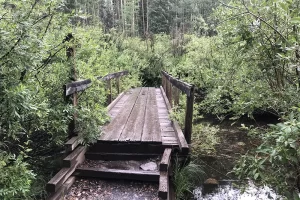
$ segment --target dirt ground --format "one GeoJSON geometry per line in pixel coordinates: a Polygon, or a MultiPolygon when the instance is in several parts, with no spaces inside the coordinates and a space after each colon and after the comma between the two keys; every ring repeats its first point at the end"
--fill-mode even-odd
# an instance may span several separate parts
{"type": "Polygon", "coordinates": [[[158,200],[157,196],[158,192],[158,184],[141,182],[120,180],[110,180],[88,179],[77,179],[68,193],[65,198],[67,200],[158,200]]]}

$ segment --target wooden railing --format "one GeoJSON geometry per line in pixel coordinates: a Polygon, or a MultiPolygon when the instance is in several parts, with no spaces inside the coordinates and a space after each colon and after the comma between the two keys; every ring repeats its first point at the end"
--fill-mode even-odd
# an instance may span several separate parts
{"type": "Polygon", "coordinates": [[[162,86],[170,103],[171,108],[174,104],[175,106],[179,104],[180,95],[180,91],[187,95],[186,106],[185,118],[184,133],[185,138],[188,144],[192,143],[191,142],[192,127],[193,117],[193,112],[194,96],[195,86],[182,81],[178,79],[171,76],[171,75],[164,71],[162,71],[162,86]]]}
{"type": "Polygon", "coordinates": [[[100,76],[96,78],[103,81],[107,81],[107,89],[109,90],[109,94],[107,100],[108,98],[107,102],[109,105],[112,101],[112,87],[111,80],[114,79],[116,80],[116,87],[118,95],[120,92],[120,78],[123,76],[128,75],[128,71],[120,71],[122,72],[118,72],[106,75],[107,76],[102,77],[100,76]]]}
{"type": "MultiPolygon", "coordinates": [[[[64,95],[65,101],[70,102],[72,102],[73,106],[76,107],[78,103],[79,98],[78,93],[83,91],[90,87],[92,83],[91,79],[85,79],[87,80],[83,80],[77,81],[64,85],[64,95]]],[[[120,92],[120,78],[128,74],[128,71],[123,71],[119,72],[113,73],[103,76],[104,77],[100,76],[96,79],[101,80],[107,82],[107,87],[108,93],[107,100],[107,104],[110,104],[112,101],[112,86],[111,81],[112,79],[116,79],[116,87],[118,95],[120,92]]],[[[76,113],[75,113],[72,120],[69,125],[69,138],[73,137],[74,136],[78,134],[75,132],[76,120],[76,113]]]]}

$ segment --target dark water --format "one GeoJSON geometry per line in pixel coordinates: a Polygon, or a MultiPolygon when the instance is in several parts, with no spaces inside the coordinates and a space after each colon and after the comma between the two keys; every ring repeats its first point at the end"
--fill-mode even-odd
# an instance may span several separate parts
{"type": "Polygon", "coordinates": [[[280,200],[287,199],[277,194],[276,194],[274,190],[267,186],[263,186],[259,187],[254,185],[252,181],[249,181],[248,185],[242,192],[242,190],[238,188],[233,186],[232,181],[231,183],[230,181],[226,183],[221,185],[217,188],[213,192],[209,194],[205,194],[205,189],[201,186],[197,188],[193,191],[194,197],[194,199],[199,200],[280,200]]]}

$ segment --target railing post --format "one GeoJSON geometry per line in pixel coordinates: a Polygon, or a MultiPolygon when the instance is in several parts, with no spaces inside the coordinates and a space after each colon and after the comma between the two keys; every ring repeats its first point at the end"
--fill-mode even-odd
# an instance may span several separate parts
{"type": "Polygon", "coordinates": [[[169,80],[168,83],[169,83],[168,87],[169,86],[168,91],[169,95],[168,93],[169,102],[172,109],[173,106],[172,97],[172,84],[169,80]]]}
{"type": "MultiPolygon", "coordinates": [[[[76,81],[77,79],[76,69],[75,64],[75,47],[73,46],[67,48],[66,53],[68,60],[71,64],[71,69],[70,78],[72,81],[76,81]]],[[[69,124],[68,127],[68,134],[69,138],[73,137],[75,135],[76,123],[77,114],[74,111],[73,118],[69,124]]],[[[77,96],[77,92],[76,92],[71,96],[73,96],[72,103],[74,107],[76,107],[78,102],[77,96]]],[[[65,100],[69,102],[69,98],[65,98],[67,99],[65,100]]]]}
{"type": "Polygon", "coordinates": [[[193,117],[193,112],[194,96],[194,92],[195,88],[193,84],[190,90],[190,95],[187,96],[186,109],[185,125],[184,129],[184,133],[187,143],[190,144],[191,142],[192,129],[193,117]]]}
{"type": "Polygon", "coordinates": [[[109,105],[112,101],[112,93],[111,80],[109,80],[111,79],[107,80],[107,88],[109,91],[109,93],[107,99],[107,104],[109,105]]]}
{"type": "Polygon", "coordinates": [[[175,87],[174,90],[175,88],[174,95],[174,106],[178,106],[179,104],[179,100],[180,94],[179,89],[175,87]]]}
{"type": "Polygon", "coordinates": [[[120,92],[120,78],[119,76],[116,80],[117,94],[121,93],[120,92]]]}

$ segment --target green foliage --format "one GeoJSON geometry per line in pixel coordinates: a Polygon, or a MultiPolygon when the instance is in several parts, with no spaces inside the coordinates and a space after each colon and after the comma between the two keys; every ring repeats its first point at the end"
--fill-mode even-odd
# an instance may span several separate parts
{"type": "Polygon", "coordinates": [[[9,155],[2,152],[0,152],[0,172],[1,170],[0,177],[0,198],[4,200],[19,199],[26,199],[26,196],[27,197],[31,187],[31,183],[35,176],[32,171],[28,169],[28,164],[25,162],[23,162],[23,158],[20,156],[16,157],[15,155],[9,155]]]}
{"type": "Polygon", "coordinates": [[[186,165],[181,165],[177,159],[174,168],[173,183],[175,187],[175,193],[176,199],[189,199],[188,195],[192,194],[192,189],[198,184],[202,181],[204,175],[204,171],[203,171],[201,166],[193,163],[192,162],[186,165]]]}
{"type": "Polygon", "coordinates": [[[197,158],[197,156],[202,155],[208,155],[215,154],[216,152],[215,146],[219,143],[219,138],[217,134],[219,130],[220,129],[216,126],[212,126],[200,123],[202,124],[193,125],[192,142],[192,157],[197,158]]]}
{"type": "Polygon", "coordinates": [[[239,178],[244,178],[248,177],[260,182],[262,184],[268,184],[272,185],[281,192],[289,196],[291,191],[296,191],[296,188],[299,187],[299,148],[300,126],[300,108],[291,112],[284,120],[284,122],[274,125],[270,125],[270,129],[265,133],[259,135],[259,139],[263,142],[260,146],[252,152],[242,156],[234,169],[234,172],[239,175],[239,178]]]}

